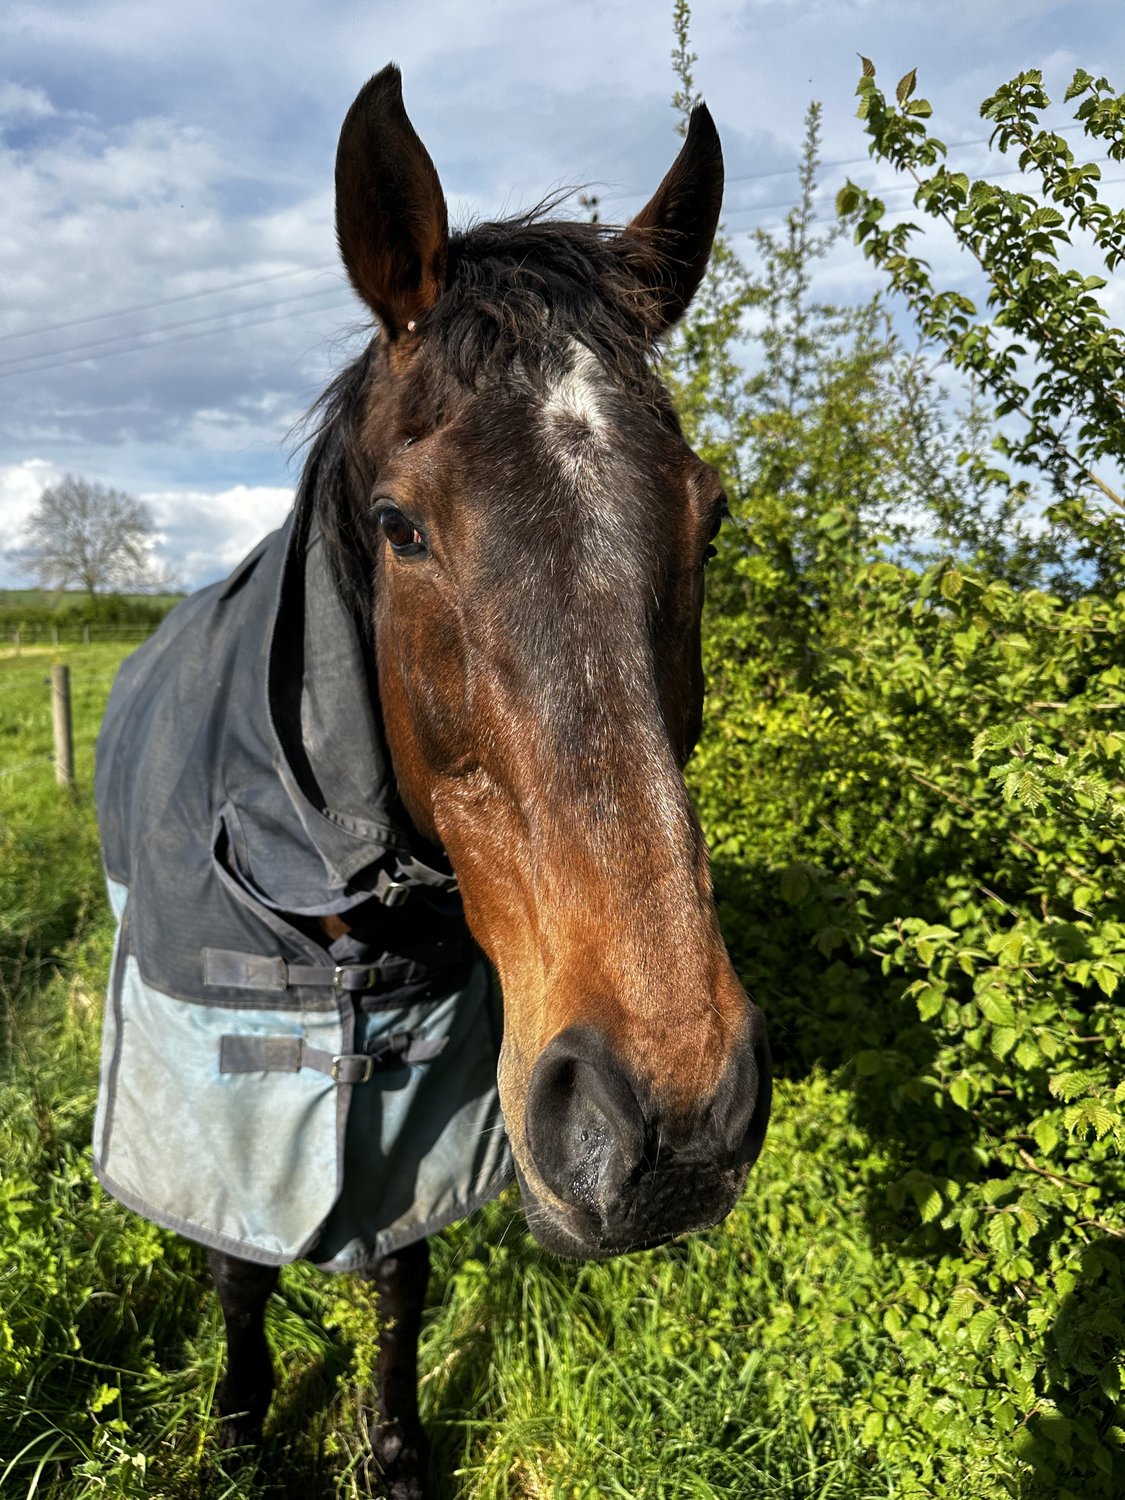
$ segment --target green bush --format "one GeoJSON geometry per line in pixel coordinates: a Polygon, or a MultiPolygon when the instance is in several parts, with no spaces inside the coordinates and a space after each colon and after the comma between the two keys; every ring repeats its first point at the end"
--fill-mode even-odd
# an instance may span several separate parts
{"type": "MultiPolygon", "coordinates": [[[[1097,280],[1057,268],[1066,233],[1033,197],[921,174],[941,156],[910,74],[889,106],[867,64],[859,92],[875,151],[919,174],[918,204],[948,217],[992,280],[993,325],[980,321],[969,298],[934,292],[906,225],[883,231],[881,204],[850,187],[840,198],[869,253],[911,301],[922,329],[977,376],[976,406],[964,418],[951,411],[888,334],[874,346],[875,310],[820,309],[808,301],[809,265],[825,244],[809,231],[809,189],[782,237],[760,235],[761,282],[733,275],[740,301],[769,310],[753,375],[731,385],[731,350],[741,331],[705,303],[675,356],[689,429],[726,473],[734,524],[719,549],[707,636],[712,731],[693,762],[693,783],[712,845],[725,928],[742,972],[767,1011],[783,1076],[825,1067],[883,1163],[867,1180],[864,1220],[872,1244],[894,1252],[898,1273],[872,1262],[869,1297],[893,1346],[856,1404],[862,1432],[907,1495],[998,1494],[1107,1500],[1125,1491],[1120,1369],[1125,1338],[1125,1216],[1122,1199],[1125,900],[1118,873],[1125,818],[1125,601],[1119,496],[1090,466],[1100,457],[1121,460],[1123,424],[1102,421],[1118,397],[1125,341],[1096,304],[1097,280]],[[1027,418],[1027,435],[988,433],[978,401],[1027,418]],[[1030,468],[1018,482],[984,456],[990,448],[1030,468]],[[1011,356],[1010,329],[1029,341],[1024,364],[1011,356]],[[1046,499],[1035,490],[1036,465],[1050,484],[1046,499]]],[[[1125,230],[1125,216],[1097,210],[1094,173],[1028,116],[1047,105],[1037,75],[1022,75],[983,106],[1057,196],[1082,192],[1072,223],[1092,225],[1109,264],[1125,230]]],[[[1116,152],[1123,110],[1104,82],[1079,73],[1070,96],[1116,152]]]]}

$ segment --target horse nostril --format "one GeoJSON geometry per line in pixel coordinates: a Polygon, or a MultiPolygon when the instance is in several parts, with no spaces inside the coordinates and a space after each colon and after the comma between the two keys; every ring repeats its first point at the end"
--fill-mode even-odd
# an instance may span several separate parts
{"type": "Polygon", "coordinates": [[[760,1152],[770,1111],[772,1087],[772,1067],[764,1017],[757,1005],[749,1004],[744,1035],[733,1051],[711,1107],[712,1125],[720,1149],[736,1166],[745,1167],[752,1163],[760,1152]]]}
{"type": "Polygon", "coordinates": [[[526,1131],[529,1153],[543,1182],[563,1200],[588,1210],[602,1222],[641,1160],[644,1144],[642,1111],[627,1077],[602,1036],[594,1028],[574,1025],[552,1040],[544,1050],[533,1069],[526,1105],[526,1131]]]}

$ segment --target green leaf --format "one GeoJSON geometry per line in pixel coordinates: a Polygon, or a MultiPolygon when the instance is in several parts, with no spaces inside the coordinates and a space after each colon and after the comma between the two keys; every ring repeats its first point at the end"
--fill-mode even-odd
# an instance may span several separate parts
{"type": "Polygon", "coordinates": [[[1002,1262],[1012,1257],[1015,1247],[1014,1221],[1011,1214],[1005,1211],[1000,1211],[991,1217],[988,1228],[988,1240],[993,1250],[1002,1262]]]}
{"type": "Polygon", "coordinates": [[[963,579],[961,574],[954,569],[949,569],[941,576],[940,589],[942,596],[950,600],[955,600],[960,596],[963,588],[963,579]]]}
{"type": "Polygon", "coordinates": [[[90,1399],[89,1404],[90,1411],[95,1414],[99,1413],[107,1407],[117,1402],[120,1396],[120,1387],[103,1383],[98,1385],[90,1399]]]}
{"type": "Polygon", "coordinates": [[[1007,995],[993,988],[982,989],[977,996],[977,1003],[984,1018],[997,1026],[1013,1026],[1015,1019],[1015,1013],[1011,1002],[1007,995]]]}
{"type": "Polygon", "coordinates": [[[995,1310],[989,1307],[982,1310],[971,1319],[968,1328],[968,1337],[973,1348],[979,1352],[989,1343],[994,1329],[998,1320],[998,1315],[995,1310]]]}
{"type": "Polygon", "coordinates": [[[931,1020],[942,1011],[945,997],[941,991],[931,986],[926,986],[919,991],[916,997],[916,1004],[920,1018],[923,1022],[931,1020]]]}
{"type": "Polygon", "coordinates": [[[913,93],[916,83],[916,69],[912,69],[901,78],[896,88],[896,99],[900,106],[905,104],[913,93]]]}
{"type": "Polygon", "coordinates": [[[1117,971],[1105,964],[1094,964],[1092,971],[1093,977],[1101,990],[1108,997],[1112,997],[1117,988],[1119,977],[1117,971]]]}
{"type": "Polygon", "coordinates": [[[923,1223],[931,1222],[940,1216],[943,1208],[943,1199],[935,1184],[931,1181],[923,1179],[911,1183],[911,1191],[923,1223]]]}
{"type": "Polygon", "coordinates": [[[948,1306],[949,1314],[958,1321],[963,1321],[970,1315],[978,1300],[978,1294],[972,1286],[963,1284],[956,1286],[949,1299],[948,1306]]]}
{"type": "Polygon", "coordinates": [[[1014,1028],[1001,1026],[994,1028],[990,1042],[990,1046],[994,1056],[1001,1059],[1007,1056],[1015,1046],[1018,1038],[1018,1033],[1014,1028]]]}

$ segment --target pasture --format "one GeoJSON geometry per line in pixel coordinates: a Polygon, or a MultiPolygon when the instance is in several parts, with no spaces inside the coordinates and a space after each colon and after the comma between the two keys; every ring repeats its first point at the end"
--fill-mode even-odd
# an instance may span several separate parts
{"type": "MultiPolygon", "coordinates": [[[[903,1335],[947,1317],[938,1267],[872,1211],[894,1154],[858,1121],[847,1072],[783,1068],[766,1147],[739,1208],[716,1231],[607,1264],[568,1265],[546,1257],[525,1233],[514,1191],[438,1240],[422,1348],[422,1411],[433,1438],[437,1493],[460,1497],[786,1497],[825,1500],[919,1493],[974,1497],[1015,1491],[1018,1437],[972,1415],[945,1413],[952,1440],[938,1489],[917,1479],[934,1440],[899,1421],[895,1388],[904,1379],[926,1399],[924,1370],[903,1368],[903,1335]]],[[[101,1192],[88,1168],[101,1002],[112,924],[102,896],[90,792],[94,736],[120,645],[69,650],[74,686],[78,798],[72,805],[53,784],[46,650],[0,660],[3,1019],[0,1217],[0,1487],[5,1495],[61,1497],[269,1494],[274,1481],[308,1495],[369,1494],[357,1432],[371,1392],[373,1306],[360,1282],[299,1267],[286,1270],[268,1321],[281,1377],[261,1475],[225,1474],[218,1461],[213,1400],[222,1358],[221,1323],[200,1250],[143,1222],[101,1192]]],[[[977,1334],[965,1323],[963,1376],[979,1381],[977,1334]]],[[[794,1017],[815,998],[796,995],[794,1017]]]]}
{"type": "MultiPolygon", "coordinates": [[[[781,1082],[774,1124],[745,1200],[722,1228],[661,1250],[601,1265],[572,1266],[546,1258],[525,1233],[514,1192],[439,1240],[423,1343],[422,1411],[434,1438],[439,1493],[460,1496],[682,1496],[877,1497],[897,1491],[862,1433],[867,1392],[894,1347],[870,1298],[870,1276],[881,1258],[892,1283],[894,1257],[871,1249],[863,1217],[864,1174],[877,1166],[861,1131],[846,1125],[846,1100],[823,1076],[781,1082]]],[[[101,890],[90,790],[94,736],[120,646],[68,651],[74,682],[78,799],[72,806],[53,784],[45,653],[0,660],[2,894],[4,1055],[0,1118],[0,1217],[0,1489],[12,1496],[177,1495],[269,1493],[269,1478],[225,1477],[217,1467],[212,1406],[222,1352],[220,1318],[198,1249],[141,1221],[101,1192],[88,1169],[101,1001],[112,928],[101,890]]],[[[268,1468],[307,1495],[366,1494],[357,1434],[371,1379],[373,1310],[359,1281],[289,1269],[268,1319],[282,1379],[271,1425],[288,1436],[268,1446],[268,1468]]]]}

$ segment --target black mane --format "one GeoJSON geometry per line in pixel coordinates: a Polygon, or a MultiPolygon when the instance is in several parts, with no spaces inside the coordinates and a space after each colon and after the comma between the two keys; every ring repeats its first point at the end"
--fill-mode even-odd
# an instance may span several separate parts
{"type": "MultiPolygon", "coordinates": [[[[418,325],[429,377],[452,399],[518,366],[522,378],[538,384],[558,368],[570,341],[578,338],[621,383],[634,388],[650,385],[658,303],[653,268],[658,263],[653,244],[624,234],[619,226],[543,218],[552,201],[525,214],[477,225],[450,237],[445,290],[418,325]]],[[[309,411],[303,424],[312,444],[297,493],[297,511],[316,513],[343,595],[366,633],[370,627],[370,580],[374,564],[357,521],[357,506],[375,479],[358,437],[381,334],[377,333],[364,352],[333,380],[309,411]]]]}
{"type": "Polygon", "coordinates": [[[474,389],[484,374],[492,375],[517,363],[533,379],[565,340],[576,336],[594,352],[605,367],[630,383],[651,364],[656,303],[652,290],[652,247],[622,233],[618,226],[543,219],[541,207],[525,215],[478,225],[450,239],[446,291],[420,324],[437,360],[466,388],[474,389]]]}

